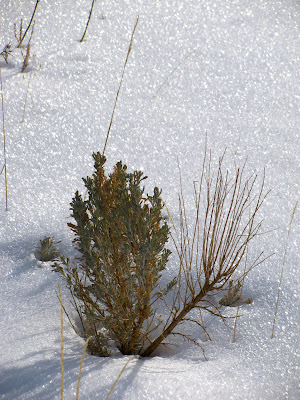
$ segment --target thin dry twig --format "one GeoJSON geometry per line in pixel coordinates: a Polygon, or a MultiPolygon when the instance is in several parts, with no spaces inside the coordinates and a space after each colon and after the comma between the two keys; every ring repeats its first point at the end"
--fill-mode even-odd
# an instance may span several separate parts
{"type": "Polygon", "coordinates": [[[24,58],[23,64],[21,72],[23,73],[29,64],[30,52],[30,43],[28,43],[26,49],[26,54],[24,58]]]}
{"type": "Polygon", "coordinates": [[[154,99],[158,94],[163,87],[174,73],[179,69],[181,65],[185,63],[185,61],[189,58],[194,54],[196,53],[196,50],[193,50],[184,57],[182,61],[177,64],[164,80],[155,93],[152,98],[154,99]]]}
{"type": "Polygon", "coordinates": [[[106,400],[108,400],[115,387],[119,380],[121,376],[125,370],[129,363],[134,357],[135,356],[131,356],[125,364],[120,372],[118,376],[114,382],[108,394],[105,399],[106,400]]]}
{"type": "Polygon", "coordinates": [[[113,109],[109,126],[104,147],[102,154],[104,155],[106,148],[109,136],[113,121],[115,111],[117,103],[123,80],[126,68],[130,53],[132,49],[133,42],[134,36],[139,20],[139,16],[138,16],[135,23],[132,34],[124,65],[119,85],[113,109]]]}
{"type": "Polygon", "coordinates": [[[34,24],[33,24],[30,37],[26,46],[26,54],[24,55],[22,51],[23,60],[24,59],[22,68],[21,72],[23,73],[29,64],[29,61],[31,53],[31,40],[33,36],[34,31],[35,21],[34,24]]]}
{"type": "Polygon", "coordinates": [[[85,30],[82,37],[80,41],[81,42],[83,41],[87,31],[89,23],[90,23],[90,21],[93,9],[95,1],[96,0],[92,0],[92,3],[89,15],[85,29],[85,30]]]}
{"type": "Polygon", "coordinates": [[[9,42],[4,48],[0,54],[4,59],[6,63],[7,65],[8,63],[8,57],[12,55],[11,45],[9,42]]]}
{"type": "Polygon", "coordinates": [[[80,379],[81,380],[82,371],[84,359],[88,345],[89,341],[91,337],[90,337],[86,340],[82,355],[81,360],[80,367],[79,371],[77,384],[76,399],[77,400],[79,399],[80,379]]]}
{"type": "MultiPolygon", "coordinates": [[[[21,37],[20,35],[20,38],[19,43],[17,47],[19,48],[21,46],[24,39],[32,23],[34,16],[36,12],[37,7],[40,0],[37,0],[35,6],[33,13],[31,17],[31,19],[28,26],[25,31],[23,36],[21,37]]],[[[22,27],[22,24],[21,25],[22,27]]]]}
{"type": "MultiPolygon", "coordinates": [[[[247,245],[246,252],[245,261],[244,265],[243,278],[242,280],[240,292],[238,302],[236,314],[234,325],[233,338],[232,342],[235,343],[236,334],[238,315],[239,317],[239,311],[241,303],[243,290],[245,280],[246,272],[248,257],[248,247],[247,245]]],[[[249,219],[251,216],[251,210],[249,205],[249,219]]]]}
{"type": "Polygon", "coordinates": [[[60,303],[60,316],[61,324],[60,328],[61,346],[61,390],[60,399],[63,400],[64,384],[64,349],[63,330],[63,313],[64,313],[63,309],[63,305],[61,291],[60,286],[58,281],[58,295],[60,303]]]}
{"type": "Polygon", "coordinates": [[[1,172],[1,174],[4,168],[5,182],[6,204],[6,211],[8,211],[8,194],[7,175],[7,162],[6,143],[6,139],[5,120],[4,101],[3,91],[2,74],[1,63],[0,66],[0,74],[1,92],[2,112],[2,117],[3,125],[2,123],[3,129],[3,136],[4,156],[4,165],[1,172]]]}
{"type": "Polygon", "coordinates": [[[278,306],[281,289],[282,282],[286,256],[289,238],[291,230],[292,224],[298,205],[298,201],[297,201],[293,209],[290,222],[286,240],[285,245],[284,253],[282,263],[278,289],[275,307],[274,317],[272,327],[271,340],[274,336],[275,325],[276,319],[278,306]]]}
{"type": "Polygon", "coordinates": [[[17,32],[17,25],[18,24],[14,23],[14,34],[16,39],[18,43],[19,44],[22,38],[23,34],[23,19],[21,19],[20,23],[19,32],[17,32]]]}
{"type": "Polygon", "coordinates": [[[33,56],[33,59],[32,68],[30,72],[27,88],[26,93],[24,105],[22,120],[21,122],[23,123],[25,120],[25,113],[26,109],[27,101],[29,90],[30,85],[32,77],[33,69],[35,62],[35,56],[33,56]]]}

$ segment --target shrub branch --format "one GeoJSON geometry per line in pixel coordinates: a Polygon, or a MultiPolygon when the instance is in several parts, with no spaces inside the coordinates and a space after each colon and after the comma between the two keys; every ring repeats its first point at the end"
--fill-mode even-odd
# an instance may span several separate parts
{"type": "MultiPolygon", "coordinates": [[[[234,179],[230,181],[228,172],[223,174],[222,169],[223,155],[220,159],[216,176],[214,177],[211,170],[211,160],[204,160],[198,191],[195,188],[195,206],[196,210],[194,223],[191,237],[190,235],[184,198],[182,192],[182,182],[179,197],[180,231],[177,239],[172,236],[179,259],[180,266],[177,280],[178,284],[173,297],[173,302],[170,315],[160,335],[142,352],[140,356],[149,356],[161,344],[167,336],[174,333],[174,329],[186,319],[190,311],[196,308],[202,309],[224,318],[218,309],[209,301],[209,297],[221,291],[237,269],[245,255],[249,242],[255,238],[261,226],[261,222],[256,223],[256,217],[266,195],[263,194],[264,178],[256,196],[252,201],[252,196],[257,179],[255,174],[243,180],[244,167],[236,170],[234,179]],[[248,217],[245,213],[254,201],[254,206],[248,217]],[[202,203],[204,208],[201,215],[202,203]],[[216,308],[215,312],[211,307],[216,308]]],[[[241,276],[243,276],[263,261],[261,253],[241,276]]]]}

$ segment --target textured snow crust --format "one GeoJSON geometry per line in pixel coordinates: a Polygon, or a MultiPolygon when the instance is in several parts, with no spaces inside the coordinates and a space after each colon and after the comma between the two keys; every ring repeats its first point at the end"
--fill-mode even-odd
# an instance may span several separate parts
{"type": "MultiPolygon", "coordinates": [[[[289,224],[294,205],[299,198],[300,169],[299,96],[299,2],[295,0],[244,1],[240,0],[160,0],[147,1],[127,0],[97,1],[84,43],[79,43],[88,16],[91,0],[41,1],[38,6],[31,50],[35,60],[22,75],[22,55],[15,47],[14,26],[22,18],[28,23],[36,1],[1,0],[0,5],[0,52],[8,42],[12,43],[13,54],[8,65],[0,57],[5,114],[9,212],[5,211],[4,172],[0,177],[0,263],[1,279],[0,302],[0,398],[4,400],[55,399],[60,397],[60,308],[56,294],[58,278],[47,263],[39,266],[32,252],[46,234],[60,241],[60,251],[72,255],[71,235],[66,224],[69,220],[69,204],[76,190],[84,191],[82,179],[93,172],[92,151],[102,151],[133,27],[139,14],[139,22],[118,102],[106,153],[108,170],[120,159],[132,170],[139,169],[147,174],[146,188],[150,193],[155,185],[163,189],[163,197],[174,220],[178,224],[179,161],[189,220],[193,220],[193,182],[199,180],[206,142],[212,153],[213,167],[226,148],[225,166],[231,171],[247,159],[246,174],[258,173],[260,182],[265,170],[265,189],[271,190],[260,212],[264,231],[271,231],[257,240],[249,250],[249,258],[254,259],[262,251],[273,256],[252,272],[245,281],[244,296],[253,298],[253,303],[242,305],[238,322],[236,343],[232,344],[232,331],[219,320],[208,315],[203,316],[212,341],[206,341],[203,332],[196,326],[185,327],[203,347],[207,361],[201,349],[178,338],[169,338],[176,346],[161,349],[148,359],[132,358],[109,399],[114,400],[202,399],[209,400],[296,400],[300,398],[299,374],[300,364],[300,275],[299,271],[300,237],[300,212],[296,210],[289,239],[274,338],[270,339],[280,272],[289,224]]],[[[105,359],[86,355],[81,381],[80,398],[84,400],[104,399],[128,358],[116,353],[105,359]]],[[[78,371],[84,343],[65,321],[64,333],[65,353],[65,399],[75,399],[78,371]]],[[[176,274],[179,260],[173,255],[163,278],[166,282],[176,274]]],[[[233,317],[237,311],[234,307],[224,307],[224,315],[233,317]]],[[[66,288],[62,287],[64,301],[68,301],[66,288]]],[[[2,168],[4,158],[2,145],[0,152],[2,168]]],[[[227,322],[233,328],[233,319],[227,322]]]]}

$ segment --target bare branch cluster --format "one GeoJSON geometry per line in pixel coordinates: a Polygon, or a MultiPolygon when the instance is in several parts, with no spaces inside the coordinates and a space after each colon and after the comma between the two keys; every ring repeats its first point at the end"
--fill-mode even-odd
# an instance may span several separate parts
{"type": "MultiPolygon", "coordinates": [[[[161,334],[142,352],[141,356],[148,356],[161,344],[168,335],[175,333],[174,329],[185,320],[192,320],[187,317],[190,311],[196,308],[207,311],[223,318],[219,306],[209,299],[221,291],[237,270],[246,253],[248,245],[257,235],[261,227],[261,221],[256,222],[258,212],[266,195],[263,191],[264,185],[264,177],[256,194],[257,174],[244,179],[244,167],[236,169],[234,177],[230,180],[228,171],[223,173],[222,163],[224,158],[224,153],[219,162],[218,169],[214,176],[211,165],[211,156],[204,158],[202,171],[198,189],[194,183],[195,206],[195,215],[192,230],[189,226],[182,186],[179,196],[179,207],[180,223],[179,232],[174,225],[173,239],[179,259],[180,265],[176,288],[174,292],[173,301],[169,308],[170,314],[161,334]]],[[[240,280],[253,268],[264,261],[262,252],[246,270],[241,273],[240,280]]],[[[205,330],[204,324],[194,320],[205,330]]]]}

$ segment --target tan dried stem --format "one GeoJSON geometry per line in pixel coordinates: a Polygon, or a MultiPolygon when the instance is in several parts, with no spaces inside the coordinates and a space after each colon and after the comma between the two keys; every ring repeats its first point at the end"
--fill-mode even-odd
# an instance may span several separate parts
{"type": "Polygon", "coordinates": [[[108,394],[105,399],[106,400],[108,400],[115,387],[119,380],[121,376],[130,362],[134,357],[135,356],[131,356],[127,361],[120,372],[118,376],[114,382],[108,394]]]}
{"type": "Polygon", "coordinates": [[[29,64],[30,52],[31,46],[30,48],[30,43],[28,43],[26,49],[26,56],[25,54],[23,64],[21,72],[23,73],[29,64]]]}
{"type": "Polygon", "coordinates": [[[64,314],[63,308],[63,304],[62,300],[61,289],[58,281],[58,296],[60,303],[60,328],[61,348],[61,387],[60,400],[63,400],[64,384],[64,349],[63,330],[63,312],[64,314]]]}
{"type": "Polygon", "coordinates": [[[284,269],[286,256],[289,238],[291,230],[292,224],[296,210],[298,206],[298,201],[297,201],[293,209],[287,235],[285,245],[284,253],[281,268],[279,283],[276,301],[275,306],[274,318],[273,320],[271,338],[271,340],[274,336],[275,325],[278,307],[280,294],[281,290],[284,269]]]}
{"type": "Polygon", "coordinates": [[[5,187],[6,207],[6,211],[8,211],[8,193],[7,174],[7,160],[6,143],[6,139],[5,120],[4,101],[3,91],[2,74],[1,63],[0,65],[0,73],[1,93],[2,113],[3,138],[4,160],[4,164],[1,173],[2,173],[4,169],[5,183],[5,187]]]}
{"type": "MultiPolygon", "coordinates": [[[[37,0],[35,6],[33,13],[31,17],[31,19],[28,26],[25,31],[23,36],[21,38],[22,30],[22,21],[21,19],[20,35],[20,39],[17,47],[19,48],[21,46],[24,39],[33,21],[34,16],[36,12],[38,4],[40,0],[37,0]]],[[[16,28],[15,31],[16,33],[16,28]]],[[[16,34],[15,35],[16,37],[16,34]]]]}
{"type": "Polygon", "coordinates": [[[110,122],[108,130],[104,147],[102,154],[104,155],[106,148],[112,125],[115,111],[119,95],[121,89],[124,76],[129,57],[130,54],[132,49],[133,42],[134,36],[139,20],[139,15],[137,18],[133,29],[131,38],[124,65],[119,85],[115,100],[110,122]]]}
{"type": "Polygon", "coordinates": [[[80,383],[82,372],[83,365],[84,359],[88,345],[89,341],[92,338],[90,337],[86,340],[82,355],[81,360],[78,376],[77,385],[76,396],[76,400],[80,399],[79,398],[80,383]]]}
{"type": "Polygon", "coordinates": [[[80,41],[81,42],[83,41],[87,31],[89,23],[90,23],[90,21],[93,9],[95,1],[96,0],[92,0],[92,4],[91,6],[89,15],[85,29],[85,30],[82,37],[80,41]]]}
{"type": "MultiPolygon", "coordinates": [[[[233,338],[232,342],[235,343],[236,337],[237,324],[239,313],[240,306],[241,304],[243,291],[246,273],[247,269],[248,253],[248,247],[247,245],[246,252],[244,265],[244,269],[243,278],[241,283],[241,287],[239,296],[237,308],[234,325],[233,334],[233,338]]],[[[251,210],[249,206],[249,219],[251,216],[251,210]]]]}

